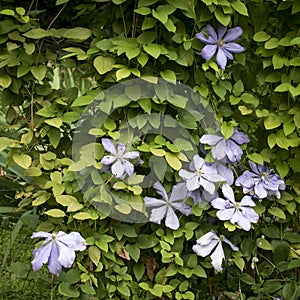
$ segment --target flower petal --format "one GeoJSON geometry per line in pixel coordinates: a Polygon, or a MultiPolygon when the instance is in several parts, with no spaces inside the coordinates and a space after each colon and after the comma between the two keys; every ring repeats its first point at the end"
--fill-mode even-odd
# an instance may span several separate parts
{"type": "Polygon", "coordinates": [[[173,202],[175,201],[184,200],[187,196],[187,191],[186,184],[184,182],[180,182],[182,183],[179,183],[174,186],[173,185],[172,191],[170,196],[170,200],[173,202]]]}
{"type": "Polygon", "coordinates": [[[263,184],[263,182],[259,182],[258,184],[254,186],[254,191],[257,196],[262,199],[267,197],[268,196],[267,191],[264,187],[263,184]]]}
{"type": "Polygon", "coordinates": [[[212,194],[214,193],[216,189],[214,184],[211,182],[202,177],[200,179],[200,185],[207,191],[212,194]]]}
{"type": "Polygon", "coordinates": [[[75,251],[71,248],[70,248],[65,244],[61,242],[58,241],[57,244],[59,248],[59,256],[58,260],[60,264],[66,268],[70,268],[74,262],[75,258],[75,251]]]}
{"type": "Polygon", "coordinates": [[[165,217],[167,208],[167,206],[163,206],[158,208],[152,209],[150,217],[149,221],[150,220],[152,222],[159,224],[161,224],[161,220],[165,217]]]}
{"type": "Polygon", "coordinates": [[[219,41],[222,40],[227,30],[227,27],[226,27],[222,25],[221,24],[218,28],[218,39],[219,41]]]}
{"type": "Polygon", "coordinates": [[[217,62],[221,69],[225,69],[227,62],[227,58],[222,48],[219,48],[217,53],[217,57],[216,58],[217,62]]]}
{"type": "Polygon", "coordinates": [[[208,44],[216,44],[217,41],[216,41],[210,36],[207,37],[204,33],[201,32],[196,34],[196,38],[200,40],[202,42],[208,44]]]}
{"type": "Polygon", "coordinates": [[[223,139],[224,139],[224,137],[216,135],[208,134],[203,135],[200,139],[200,143],[205,144],[209,144],[207,145],[213,146],[215,145],[223,139]]]}
{"type": "Polygon", "coordinates": [[[213,27],[209,24],[207,24],[205,28],[207,33],[208,33],[208,35],[212,37],[217,43],[218,39],[218,38],[216,33],[213,27]]]}
{"type": "Polygon", "coordinates": [[[231,202],[235,204],[235,199],[233,190],[230,186],[230,185],[226,183],[224,184],[223,184],[222,188],[222,192],[226,199],[230,200],[231,202]]]}
{"type": "Polygon", "coordinates": [[[217,45],[213,44],[213,45],[208,44],[210,45],[207,45],[203,48],[201,52],[201,56],[206,60],[207,60],[211,59],[214,55],[217,49],[217,45]]]}
{"type": "Polygon", "coordinates": [[[242,35],[243,31],[241,27],[234,27],[236,28],[232,28],[226,35],[223,39],[224,42],[231,42],[233,41],[242,35]]]}
{"type": "Polygon", "coordinates": [[[42,231],[38,232],[33,232],[31,238],[43,238],[52,239],[52,234],[51,234],[47,232],[42,231]]]}
{"type": "Polygon", "coordinates": [[[177,230],[179,228],[180,224],[177,216],[174,211],[171,207],[168,207],[167,214],[165,221],[165,225],[170,228],[174,230],[177,230]]]}
{"type": "Polygon", "coordinates": [[[220,140],[212,150],[212,155],[214,159],[219,160],[223,159],[226,155],[226,140],[222,139],[223,140],[220,140]]]}
{"type": "Polygon", "coordinates": [[[238,251],[239,248],[235,246],[230,242],[232,241],[230,241],[226,238],[224,236],[223,241],[229,245],[232,249],[234,251],[238,251]]]}
{"type": "Polygon", "coordinates": [[[231,220],[231,219],[233,216],[235,212],[235,208],[229,208],[227,209],[223,209],[218,211],[216,215],[217,216],[219,220],[225,221],[226,220],[231,220]]]}
{"type": "Polygon", "coordinates": [[[132,176],[134,172],[134,165],[128,161],[126,160],[121,161],[123,162],[124,169],[128,176],[132,176]]]}
{"type": "Polygon", "coordinates": [[[186,216],[188,216],[192,214],[193,214],[192,209],[192,208],[187,205],[183,202],[177,203],[179,202],[174,202],[176,203],[172,203],[172,207],[173,207],[178,210],[183,214],[186,216]]]}
{"type": "Polygon", "coordinates": [[[49,243],[43,246],[42,244],[39,248],[38,248],[34,250],[32,254],[33,254],[34,258],[32,262],[31,261],[34,272],[35,271],[39,270],[42,266],[42,265],[47,263],[48,262],[52,247],[52,242],[49,243]]]}
{"type": "Polygon", "coordinates": [[[51,273],[57,276],[59,276],[61,272],[62,268],[62,266],[59,262],[58,260],[59,258],[59,248],[56,242],[53,242],[52,245],[52,247],[48,262],[48,268],[51,273]]]}
{"type": "Polygon", "coordinates": [[[195,174],[193,175],[195,176],[190,179],[186,181],[186,186],[188,191],[192,191],[197,190],[200,186],[200,182],[199,182],[197,174],[195,174]]]}
{"type": "Polygon", "coordinates": [[[76,232],[72,232],[68,234],[60,235],[62,234],[59,234],[64,232],[59,232],[56,237],[56,240],[64,244],[69,248],[75,250],[82,251],[86,249],[86,242],[84,238],[82,237],[80,233],[76,232]]]}
{"type": "Polygon", "coordinates": [[[159,207],[167,204],[166,203],[164,200],[163,200],[151,197],[144,197],[144,200],[146,207],[159,207]]]}
{"type": "Polygon", "coordinates": [[[133,152],[129,152],[125,153],[123,157],[127,159],[134,159],[138,157],[139,157],[139,151],[131,151],[133,152]]]}
{"type": "Polygon", "coordinates": [[[196,176],[195,172],[191,172],[181,169],[178,173],[180,177],[184,180],[189,180],[196,176]]]}
{"type": "Polygon", "coordinates": [[[125,171],[124,166],[121,161],[120,159],[117,159],[115,163],[112,165],[111,170],[112,174],[117,178],[123,177],[121,176],[123,175],[125,171]]]}
{"type": "Polygon", "coordinates": [[[108,152],[116,155],[116,151],[115,147],[113,143],[110,139],[106,138],[102,138],[102,144],[105,150],[108,152]]]}
{"type": "Polygon", "coordinates": [[[169,197],[168,196],[165,189],[160,182],[156,182],[153,186],[155,188],[157,193],[162,196],[165,201],[168,201],[169,197]]]}
{"type": "Polygon", "coordinates": [[[256,205],[252,199],[251,196],[245,195],[247,196],[244,196],[241,200],[240,205],[243,206],[252,206],[252,207],[256,206],[256,205]]]}
{"type": "Polygon", "coordinates": [[[214,199],[210,202],[212,206],[216,209],[220,209],[221,210],[226,209],[226,207],[227,201],[221,198],[218,197],[214,199]]]}
{"type": "Polygon", "coordinates": [[[109,165],[113,163],[117,158],[116,156],[107,155],[105,156],[101,159],[101,163],[105,165],[109,165]]]}
{"type": "Polygon", "coordinates": [[[246,50],[245,49],[245,48],[236,43],[234,43],[230,42],[232,43],[227,43],[223,45],[223,48],[229,52],[232,53],[240,53],[246,50]]]}
{"type": "Polygon", "coordinates": [[[195,169],[196,170],[200,170],[205,163],[204,159],[199,156],[200,155],[195,155],[193,158],[193,162],[195,169]]]}
{"type": "Polygon", "coordinates": [[[123,143],[119,143],[118,145],[117,143],[117,152],[119,156],[123,156],[124,152],[125,154],[126,147],[123,143]]]}
{"type": "Polygon", "coordinates": [[[219,272],[221,272],[223,270],[221,266],[222,264],[222,262],[225,257],[221,242],[219,242],[216,248],[212,254],[211,255],[212,262],[211,262],[214,268],[219,272]]]}

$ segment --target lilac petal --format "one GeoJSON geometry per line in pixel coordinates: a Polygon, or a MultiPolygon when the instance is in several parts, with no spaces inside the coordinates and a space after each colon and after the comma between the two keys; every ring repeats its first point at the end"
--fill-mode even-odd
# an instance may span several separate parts
{"type": "Polygon", "coordinates": [[[56,236],[56,240],[64,244],[69,248],[74,250],[83,251],[86,249],[86,242],[84,238],[77,232],[72,232],[68,234],[66,234],[60,231],[56,236]]]}
{"type": "Polygon", "coordinates": [[[262,182],[258,183],[258,184],[254,186],[254,191],[257,196],[262,199],[262,198],[266,198],[267,196],[267,191],[264,187],[262,182]]]}
{"type": "Polygon", "coordinates": [[[218,219],[223,221],[228,220],[230,220],[233,216],[235,212],[235,208],[230,208],[226,209],[223,209],[218,211],[216,215],[217,215],[218,219]]]}
{"type": "Polygon", "coordinates": [[[200,143],[203,144],[207,144],[211,146],[214,146],[215,145],[223,139],[225,139],[221,136],[214,135],[208,134],[203,135],[200,139],[200,143]]]}
{"type": "Polygon", "coordinates": [[[251,142],[250,141],[250,140],[247,134],[243,133],[244,132],[239,132],[237,128],[235,126],[234,131],[233,135],[229,138],[235,141],[237,143],[241,145],[242,144],[251,142]]]}
{"type": "Polygon", "coordinates": [[[170,199],[172,202],[175,201],[184,200],[187,196],[187,190],[186,185],[183,181],[182,183],[179,183],[172,188],[172,193],[171,191],[170,199]]]}
{"type": "Polygon", "coordinates": [[[60,264],[66,268],[70,268],[74,262],[75,258],[75,251],[63,243],[62,242],[58,242],[57,244],[59,248],[59,256],[58,260],[60,264]]]}
{"type": "Polygon", "coordinates": [[[200,155],[195,155],[193,158],[193,160],[194,166],[196,170],[200,170],[205,163],[204,159],[199,156],[200,155]]]}
{"type": "Polygon", "coordinates": [[[161,206],[163,207],[156,208],[151,211],[150,219],[148,219],[152,222],[159,224],[161,224],[161,220],[165,217],[167,208],[167,206],[161,206]]]}
{"type": "Polygon", "coordinates": [[[198,255],[202,257],[205,257],[211,253],[211,252],[215,247],[218,243],[218,239],[213,239],[215,240],[210,240],[209,244],[202,244],[198,243],[192,247],[193,251],[198,255]]]}
{"type": "Polygon", "coordinates": [[[47,232],[42,231],[38,232],[33,232],[31,238],[43,238],[52,239],[52,234],[51,234],[47,232]]]}
{"type": "Polygon", "coordinates": [[[56,242],[53,242],[52,245],[51,253],[49,257],[48,264],[48,268],[51,273],[57,276],[59,276],[61,272],[62,268],[62,266],[59,262],[59,248],[56,242]]]}
{"type": "Polygon", "coordinates": [[[196,240],[196,243],[201,245],[204,246],[202,245],[207,245],[211,243],[213,239],[214,240],[218,240],[219,239],[216,233],[212,230],[211,231],[205,234],[196,240]]]}
{"type": "Polygon", "coordinates": [[[223,39],[224,42],[231,42],[233,41],[242,35],[243,31],[241,27],[234,27],[236,28],[232,28],[226,35],[223,39]]]}
{"type": "Polygon", "coordinates": [[[210,36],[207,37],[206,35],[201,32],[196,34],[196,38],[198,39],[202,42],[208,44],[216,44],[216,41],[210,36]]]}
{"type": "Polygon", "coordinates": [[[222,267],[221,267],[223,259],[225,258],[224,252],[222,247],[222,243],[220,242],[219,242],[215,250],[211,255],[212,262],[211,262],[214,268],[219,272],[223,271],[222,270],[222,267]]]}
{"type": "Polygon", "coordinates": [[[233,245],[227,238],[223,238],[223,241],[229,245],[232,249],[234,251],[238,251],[239,248],[233,245]]]}
{"type": "Polygon", "coordinates": [[[234,181],[234,175],[232,169],[229,168],[224,165],[225,164],[220,163],[218,165],[217,163],[217,168],[218,174],[226,180],[228,184],[232,185],[234,181]]]}
{"type": "Polygon", "coordinates": [[[216,58],[217,62],[221,69],[225,69],[227,62],[227,58],[222,48],[219,48],[217,53],[217,57],[216,58]]]}
{"type": "Polygon", "coordinates": [[[207,179],[201,178],[200,179],[200,185],[207,191],[212,194],[214,193],[216,189],[214,184],[212,182],[205,180],[207,179]]]}
{"type": "Polygon", "coordinates": [[[256,205],[252,199],[251,196],[246,195],[246,196],[243,197],[240,203],[240,205],[245,206],[252,206],[252,207],[256,206],[256,205]]]}
{"type": "Polygon", "coordinates": [[[174,202],[176,203],[172,203],[172,207],[173,207],[178,210],[183,214],[186,216],[188,216],[192,214],[193,212],[192,213],[192,208],[185,204],[186,203],[180,202],[182,203],[174,202]]]}
{"type": "Polygon", "coordinates": [[[227,27],[226,27],[222,25],[220,25],[218,29],[218,39],[219,41],[222,40],[227,30],[227,27]]]}
{"type": "Polygon", "coordinates": [[[198,176],[194,173],[196,172],[191,172],[181,169],[178,174],[179,174],[180,177],[184,180],[190,180],[194,177],[196,177],[198,176]]]}
{"type": "Polygon", "coordinates": [[[32,262],[31,261],[32,265],[34,271],[41,269],[42,265],[47,263],[48,262],[52,247],[52,242],[51,242],[44,246],[41,246],[33,251],[33,254],[34,258],[32,262]]]}
{"type": "Polygon", "coordinates": [[[252,189],[254,185],[257,181],[256,177],[257,175],[247,170],[245,172],[237,178],[235,184],[237,186],[241,186],[246,187],[250,189],[252,189]]]}
{"type": "Polygon", "coordinates": [[[234,59],[234,57],[232,53],[227,50],[223,45],[222,48],[222,49],[224,53],[227,58],[227,59],[232,60],[234,59]]]}
{"type": "Polygon", "coordinates": [[[249,160],[249,165],[253,172],[257,174],[261,174],[260,173],[257,166],[254,162],[250,161],[249,160]]]}
{"type": "Polygon", "coordinates": [[[186,181],[186,186],[188,191],[192,191],[196,190],[200,187],[200,183],[198,179],[198,177],[195,173],[194,176],[194,177],[186,181]]]}
{"type": "Polygon", "coordinates": [[[239,211],[236,212],[236,213],[231,220],[230,220],[232,224],[233,224],[237,223],[240,227],[246,231],[249,231],[251,228],[251,224],[249,220],[246,215],[245,215],[239,211]]]}
{"type": "Polygon", "coordinates": [[[255,210],[251,208],[247,208],[247,211],[245,212],[248,219],[251,223],[255,223],[259,220],[259,216],[255,211],[255,210]]]}
{"type": "Polygon", "coordinates": [[[165,225],[170,228],[174,230],[177,230],[179,228],[180,224],[177,216],[174,211],[170,206],[167,211],[167,215],[165,221],[165,225]]]}
{"type": "Polygon", "coordinates": [[[233,163],[240,161],[241,158],[243,154],[243,152],[242,150],[236,143],[229,139],[229,140],[226,141],[226,155],[229,161],[233,163]]]}
{"type": "Polygon", "coordinates": [[[139,157],[139,151],[131,151],[133,152],[129,152],[125,153],[123,157],[127,159],[134,159],[138,157],[139,157]]]}
{"type": "Polygon", "coordinates": [[[223,48],[229,52],[236,53],[240,53],[246,50],[245,49],[245,48],[236,43],[234,43],[230,42],[232,43],[227,43],[223,45],[223,48]]]}
{"type": "Polygon", "coordinates": [[[151,197],[145,197],[144,200],[146,207],[158,207],[166,205],[166,202],[163,200],[151,197]]]}
{"type": "Polygon", "coordinates": [[[226,155],[226,140],[222,139],[219,143],[217,143],[215,147],[212,150],[212,155],[214,159],[219,160],[223,159],[226,155]]]}
{"type": "Polygon", "coordinates": [[[208,33],[208,35],[212,37],[216,42],[218,42],[218,38],[216,33],[213,27],[209,24],[207,24],[205,28],[207,33],[208,33]]]}
{"type": "Polygon", "coordinates": [[[214,199],[210,202],[211,204],[215,209],[219,209],[221,210],[226,209],[227,201],[219,197],[214,199]]]}
{"type": "Polygon", "coordinates": [[[127,160],[123,160],[123,163],[124,169],[128,176],[132,176],[134,172],[134,165],[128,161],[127,160]]]}
{"type": "Polygon", "coordinates": [[[126,147],[123,143],[119,143],[118,145],[117,143],[117,152],[119,156],[123,156],[124,152],[125,154],[126,147]]]}
{"type": "Polygon", "coordinates": [[[124,167],[124,166],[121,161],[120,159],[117,159],[115,163],[112,165],[111,170],[113,174],[116,178],[120,178],[124,173],[125,172],[124,167]]]}
{"type": "Polygon", "coordinates": [[[207,60],[211,59],[214,55],[217,49],[217,45],[213,44],[214,45],[207,45],[203,48],[201,52],[201,56],[206,60],[207,60]]]}
{"type": "Polygon", "coordinates": [[[235,199],[233,190],[230,186],[229,184],[223,184],[222,188],[222,192],[226,199],[230,200],[231,202],[235,204],[235,199]]]}
{"type": "Polygon", "coordinates": [[[117,158],[117,157],[109,155],[104,156],[101,160],[101,163],[105,165],[109,165],[113,163],[117,158]]]}
{"type": "Polygon", "coordinates": [[[165,201],[168,201],[169,197],[168,196],[165,189],[160,182],[156,182],[153,186],[155,188],[157,193],[162,196],[165,201]]]}
{"type": "Polygon", "coordinates": [[[113,143],[110,139],[106,138],[102,138],[102,144],[105,150],[108,152],[116,155],[116,151],[115,147],[113,143]]]}
{"type": "MultiPolygon", "coordinates": [[[[219,196],[217,192],[216,192],[212,194],[204,190],[203,191],[201,195],[201,199],[207,201],[207,202],[211,202],[214,199],[218,198],[219,196]]],[[[200,196],[199,197],[200,199],[200,196]]]]}

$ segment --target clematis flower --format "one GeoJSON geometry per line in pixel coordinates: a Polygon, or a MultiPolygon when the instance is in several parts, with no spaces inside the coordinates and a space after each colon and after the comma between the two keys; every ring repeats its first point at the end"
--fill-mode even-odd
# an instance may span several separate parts
{"type": "Polygon", "coordinates": [[[280,179],[279,174],[272,174],[273,170],[269,168],[266,164],[264,165],[257,165],[253,162],[249,161],[249,164],[252,171],[246,170],[242,175],[238,177],[235,183],[236,186],[242,186],[244,193],[253,193],[260,199],[275,195],[278,198],[280,198],[280,194],[279,190],[285,190],[285,184],[284,180],[280,179]]]}
{"type": "Polygon", "coordinates": [[[217,174],[217,170],[204,161],[205,160],[198,155],[195,155],[192,162],[191,162],[189,167],[192,172],[185,170],[181,169],[178,174],[186,182],[187,190],[190,191],[194,191],[198,189],[202,186],[202,187],[211,194],[215,193],[216,188],[214,183],[224,181],[224,178],[217,174]]]}
{"type": "Polygon", "coordinates": [[[242,35],[243,31],[241,27],[236,27],[232,29],[226,33],[227,27],[220,25],[217,34],[214,29],[211,25],[207,24],[206,29],[207,36],[203,33],[197,33],[195,37],[207,45],[201,50],[201,56],[206,60],[211,59],[214,55],[217,50],[217,55],[216,60],[221,69],[225,69],[227,63],[227,59],[234,60],[232,53],[240,53],[244,51],[244,47],[243,47],[238,44],[233,42],[236,39],[242,35]]]}
{"type": "Polygon", "coordinates": [[[130,161],[129,163],[128,159],[134,159],[140,156],[138,151],[126,152],[126,146],[120,142],[117,146],[117,150],[115,147],[113,143],[110,139],[104,138],[102,138],[102,143],[104,147],[104,149],[108,152],[112,154],[104,156],[101,160],[101,163],[105,165],[111,165],[111,171],[116,178],[119,178],[126,174],[129,176],[133,175],[134,171],[134,166],[130,161]]]}
{"type": "Polygon", "coordinates": [[[224,159],[219,161],[217,160],[210,166],[212,166],[217,170],[218,174],[224,178],[230,186],[231,185],[232,185],[234,181],[234,177],[233,170],[226,165],[226,159],[224,159]]]}
{"type": "Polygon", "coordinates": [[[45,241],[37,248],[33,252],[34,258],[32,262],[33,270],[36,271],[40,269],[42,265],[48,263],[48,268],[51,273],[57,276],[61,274],[62,267],[69,268],[71,267],[75,259],[75,251],[82,251],[86,249],[86,243],[83,237],[77,232],[72,232],[68,234],[61,231],[57,233],[49,233],[41,231],[42,232],[34,232],[31,238],[45,238],[45,241]]]}
{"type": "Polygon", "coordinates": [[[162,199],[159,199],[151,197],[145,197],[144,199],[146,207],[156,207],[151,210],[150,221],[161,225],[161,220],[165,218],[165,225],[170,228],[174,230],[178,229],[180,224],[177,216],[174,211],[174,208],[178,210],[183,214],[187,216],[192,214],[192,210],[189,206],[184,203],[184,199],[185,199],[187,195],[187,191],[184,183],[180,183],[174,186],[169,196],[164,187],[158,182],[156,182],[153,187],[155,188],[158,194],[162,196],[162,199]]]}
{"type": "Polygon", "coordinates": [[[213,158],[220,161],[226,159],[230,163],[235,163],[241,160],[243,152],[239,145],[241,145],[250,141],[248,136],[244,133],[238,131],[237,127],[235,127],[233,135],[227,139],[223,136],[214,135],[208,134],[203,135],[200,139],[200,143],[209,145],[214,146],[212,149],[212,154],[213,158]]]}
{"type": "Polygon", "coordinates": [[[252,223],[256,223],[258,221],[259,217],[252,207],[256,206],[250,196],[244,196],[239,203],[235,201],[234,193],[232,189],[227,183],[222,186],[222,192],[225,198],[225,199],[219,197],[211,201],[211,205],[215,208],[219,210],[216,215],[221,221],[228,220],[233,224],[237,223],[240,227],[249,232],[252,223]]]}
{"type": "Polygon", "coordinates": [[[212,264],[215,269],[219,272],[223,271],[222,270],[222,262],[224,258],[225,260],[225,255],[222,246],[222,242],[226,243],[231,247],[233,251],[238,251],[238,248],[231,243],[228,239],[223,236],[218,237],[218,236],[212,229],[211,231],[202,236],[196,241],[196,245],[194,245],[192,249],[198,255],[202,257],[207,257],[210,253],[210,256],[212,260],[212,264]]]}

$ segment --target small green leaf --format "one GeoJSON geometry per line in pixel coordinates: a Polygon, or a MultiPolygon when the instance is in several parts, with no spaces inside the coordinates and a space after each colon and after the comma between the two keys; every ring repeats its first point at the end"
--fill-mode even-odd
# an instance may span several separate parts
{"type": "Polygon", "coordinates": [[[253,40],[257,42],[264,42],[270,39],[271,36],[265,32],[264,31],[260,31],[260,32],[255,33],[253,37],[253,40]]]}
{"type": "Polygon", "coordinates": [[[64,217],[66,216],[65,212],[59,209],[51,209],[47,211],[46,210],[45,214],[51,217],[58,218],[64,217]]]}
{"type": "Polygon", "coordinates": [[[41,81],[45,78],[47,70],[47,67],[44,65],[40,65],[38,66],[32,66],[31,68],[31,72],[34,77],[38,80],[41,81]]]}
{"type": "Polygon", "coordinates": [[[182,164],[180,160],[177,157],[177,155],[169,152],[167,152],[165,156],[167,162],[174,170],[178,171],[182,168],[182,164]]]}
{"type": "Polygon", "coordinates": [[[0,76],[0,86],[4,88],[8,88],[10,85],[12,81],[11,77],[9,75],[5,74],[4,74],[0,76]]]}
{"type": "Polygon", "coordinates": [[[65,31],[64,36],[65,38],[78,40],[83,41],[87,39],[92,35],[92,31],[90,29],[79,27],[73,27],[75,28],[68,29],[65,31]]]}
{"type": "Polygon", "coordinates": [[[20,166],[24,169],[28,169],[30,167],[32,160],[30,156],[26,154],[22,153],[14,153],[13,155],[13,159],[16,164],[20,166]]]}
{"type": "Polygon", "coordinates": [[[97,56],[93,62],[94,66],[99,74],[101,74],[101,75],[106,73],[113,69],[115,63],[115,59],[111,57],[107,56],[97,56]]]}
{"type": "Polygon", "coordinates": [[[164,70],[166,71],[161,71],[160,74],[161,75],[164,80],[165,78],[165,80],[175,84],[176,82],[176,76],[175,72],[174,72],[171,70],[164,70]]]}
{"type": "Polygon", "coordinates": [[[272,207],[268,209],[268,212],[274,216],[280,218],[284,220],[286,220],[286,216],[284,212],[281,208],[277,207],[272,207]]]}
{"type": "Polygon", "coordinates": [[[236,11],[240,14],[246,16],[248,16],[248,11],[246,5],[240,1],[236,0],[238,1],[233,1],[231,4],[231,5],[235,11],[236,11]]]}
{"type": "Polygon", "coordinates": [[[39,39],[50,36],[53,34],[52,32],[45,30],[41,28],[37,28],[30,30],[24,34],[23,35],[28,38],[35,39],[39,39]]]}
{"type": "Polygon", "coordinates": [[[88,250],[88,253],[89,257],[93,263],[97,266],[100,260],[101,253],[99,248],[95,246],[90,246],[88,250]]]}
{"type": "Polygon", "coordinates": [[[160,56],[161,52],[161,49],[159,45],[155,44],[150,44],[148,45],[143,45],[143,47],[146,53],[147,53],[156,59],[160,56]]]}
{"type": "Polygon", "coordinates": [[[263,165],[264,161],[263,157],[261,157],[263,156],[257,153],[252,153],[254,154],[248,154],[247,157],[254,162],[259,164],[262,165],[263,165]]]}
{"type": "Polygon", "coordinates": [[[125,68],[122,68],[118,70],[117,69],[116,76],[117,81],[121,81],[119,80],[129,77],[131,73],[129,69],[124,67],[125,68]]]}

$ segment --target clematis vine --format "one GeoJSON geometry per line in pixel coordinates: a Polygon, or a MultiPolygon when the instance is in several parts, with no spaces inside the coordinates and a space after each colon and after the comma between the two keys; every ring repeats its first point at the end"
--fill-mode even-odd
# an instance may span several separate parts
{"type": "Polygon", "coordinates": [[[86,243],[84,238],[77,232],[72,232],[68,234],[61,231],[57,233],[49,233],[41,231],[42,232],[34,232],[31,238],[45,238],[45,241],[37,248],[33,252],[34,258],[32,262],[33,270],[36,271],[40,269],[44,264],[48,263],[48,268],[51,273],[57,276],[59,276],[62,270],[62,267],[69,268],[71,267],[75,259],[75,251],[82,251],[86,249],[86,243]]]}
{"type": "Polygon", "coordinates": [[[270,196],[276,196],[279,200],[280,194],[279,190],[284,190],[286,186],[284,180],[282,180],[278,174],[274,174],[272,169],[269,168],[266,164],[262,165],[257,165],[253,162],[249,161],[249,164],[252,171],[247,170],[240,176],[236,179],[235,186],[242,186],[244,193],[250,193],[256,195],[260,199],[266,198],[270,196]]]}
{"type": "Polygon", "coordinates": [[[170,195],[167,194],[165,188],[158,182],[156,182],[153,187],[155,188],[157,193],[162,196],[162,199],[159,199],[151,197],[145,197],[144,199],[146,207],[154,207],[151,212],[150,221],[156,223],[161,224],[161,220],[165,218],[165,225],[170,228],[174,230],[178,229],[180,225],[178,218],[174,211],[174,208],[178,210],[183,214],[187,216],[192,214],[192,210],[189,206],[184,203],[184,199],[185,199],[187,195],[187,191],[184,183],[179,183],[172,188],[170,195]]]}
{"type": "Polygon", "coordinates": [[[186,182],[187,190],[190,191],[195,191],[201,187],[205,190],[211,194],[215,193],[216,188],[214,183],[224,181],[224,178],[217,174],[217,170],[204,161],[205,160],[198,155],[195,155],[192,162],[191,162],[189,167],[192,172],[185,170],[181,169],[178,174],[186,182]]]}
{"type": "Polygon", "coordinates": [[[216,215],[219,219],[223,221],[228,220],[233,224],[237,223],[243,230],[249,231],[251,227],[251,223],[256,223],[260,216],[256,213],[252,207],[256,206],[251,197],[247,195],[242,198],[240,202],[235,201],[234,193],[231,187],[227,184],[223,184],[222,188],[222,192],[225,198],[225,199],[219,197],[211,201],[211,205],[218,210],[216,215]]]}
{"type": "Polygon", "coordinates": [[[241,160],[243,152],[239,145],[247,143],[250,141],[248,136],[244,133],[238,131],[237,127],[235,127],[233,135],[227,139],[223,136],[208,134],[203,135],[200,139],[200,143],[209,145],[213,146],[212,151],[212,155],[214,159],[221,161],[226,159],[228,163],[235,163],[241,160]]]}
{"type": "Polygon", "coordinates": [[[129,176],[132,176],[134,172],[134,166],[130,161],[129,163],[128,159],[134,159],[140,156],[138,151],[126,152],[126,147],[123,143],[119,143],[116,148],[111,140],[106,138],[102,138],[102,144],[104,148],[107,152],[111,153],[111,155],[107,155],[105,156],[101,159],[101,163],[105,165],[111,165],[111,171],[116,178],[120,178],[126,174],[129,176]]]}
{"type": "Polygon", "coordinates": [[[238,251],[238,248],[231,243],[228,239],[223,236],[218,236],[212,229],[211,231],[202,236],[196,241],[196,245],[193,246],[193,251],[198,255],[202,257],[206,257],[206,256],[210,255],[212,262],[213,267],[219,272],[223,271],[222,270],[222,262],[225,258],[225,255],[222,246],[222,242],[226,243],[231,247],[233,251],[238,251]]]}
{"type": "Polygon", "coordinates": [[[227,63],[227,59],[233,60],[234,58],[232,53],[240,53],[244,51],[244,47],[243,47],[238,44],[233,42],[235,40],[242,35],[243,31],[241,27],[237,27],[233,28],[227,32],[227,27],[219,26],[217,33],[211,25],[207,24],[206,29],[207,36],[201,32],[196,34],[196,38],[207,45],[201,50],[201,56],[206,60],[211,59],[214,55],[217,50],[217,55],[216,60],[221,69],[225,69],[227,63]]]}

